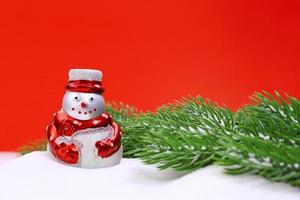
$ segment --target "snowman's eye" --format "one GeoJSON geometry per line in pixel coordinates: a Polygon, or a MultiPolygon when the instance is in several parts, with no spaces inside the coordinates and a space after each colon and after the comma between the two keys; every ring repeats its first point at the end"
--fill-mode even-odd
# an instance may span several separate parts
{"type": "Polygon", "coordinates": [[[90,101],[93,101],[95,99],[92,97],[91,96],[90,101]]]}
{"type": "Polygon", "coordinates": [[[78,97],[76,96],[73,98],[76,100],[78,100],[78,97]]]}

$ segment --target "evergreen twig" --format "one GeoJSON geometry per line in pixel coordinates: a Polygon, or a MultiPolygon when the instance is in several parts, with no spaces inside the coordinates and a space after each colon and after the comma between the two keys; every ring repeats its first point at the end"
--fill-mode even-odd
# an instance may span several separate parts
{"type": "MultiPolygon", "coordinates": [[[[172,168],[176,170],[189,172],[211,164],[224,165],[226,173],[233,174],[254,173],[274,181],[286,182],[296,186],[300,186],[300,103],[297,99],[288,96],[284,97],[277,93],[273,95],[265,92],[255,94],[252,98],[254,104],[245,106],[235,112],[199,97],[189,97],[161,107],[155,112],[140,113],[136,108],[121,104],[114,103],[108,106],[107,110],[122,127],[123,137],[124,157],[131,158],[140,158],[147,164],[154,164],[161,169],[172,168]]],[[[45,149],[45,141],[41,143],[36,143],[22,147],[21,153],[26,153],[38,149],[45,149]]]]}

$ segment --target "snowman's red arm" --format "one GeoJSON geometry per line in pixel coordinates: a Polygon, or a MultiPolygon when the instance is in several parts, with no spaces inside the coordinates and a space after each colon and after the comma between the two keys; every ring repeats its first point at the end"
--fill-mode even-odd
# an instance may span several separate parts
{"type": "MultiPolygon", "coordinates": [[[[48,126],[46,130],[47,136],[49,143],[50,150],[55,157],[67,163],[72,164],[76,164],[78,161],[79,153],[75,145],[73,144],[64,144],[66,143],[56,144],[56,141],[55,143],[56,138],[62,135],[57,129],[57,127],[55,121],[55,120],[54,120],[48,126]]],[[[53,118],[56,119],[56,116],[53,118]]]]}
{"type": "Polygon", "coordinates": [[[109,157],[115,153],[120,149],[121,145],[121,131],[120,127],[117,123],[113,122],[112,121],[111,125],[114,131],[114,135],[110,138],[109,138],[104,141],[97,141],[95,145],[98,150],[98,156],[105,158],[109,157]]]}
{"type": "Polygon", "coordinates": [[[70,126],[70,123],[67,123],[67,114],[63,112],[59,112],[54,114],[54,119],[48,126],[46,130],[49,143],[50,150],[53,155],[58,159],[70,164],[76,164],[78,161],[79,153],[75,145],[76,144],[69,144],[63,143],[57,144],[55,140],[60,136],[67,135],[71,132],[70,131],[74,130],[74,126],[70,126]],[[65,127],[69,128],[66,131],[65,127]]]}
{"type": "Polygon", "coordinates": [[[55,140],[59,135],[56,128],[54,124],[54,122],[51,122],[47,127],[46,129],[47,135],[48,140],[50,143],[55,141],[55,140]]]}

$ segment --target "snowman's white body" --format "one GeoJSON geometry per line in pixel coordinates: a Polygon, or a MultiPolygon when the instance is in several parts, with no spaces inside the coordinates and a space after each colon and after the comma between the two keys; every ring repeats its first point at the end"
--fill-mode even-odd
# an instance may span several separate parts
{"type": "Polygon", "coordinates": [[[111,156],[107,158],[102,158],[98,156],[98,150],[95,146],[96,141],[104,140],[109,137],[112,137],[114,129],[110,126],[106,126],[108,127],[93,129],[88,129],[80,131],[75,132],[75,133],[72,138],[73,142],[77,147],[79,150],[79,156],[78,167],[87,168],[92,168],[109,167],[114,165],[119,164],[122,157],[122,147],[115,153],[111,156]]]}
{"type": "MultiPolygon", "coordinates": [[[[120,163],[122,156],[122,145],[118,151],[109,157],[105,158],[101,158],[98,154],[98,150],[95,145],[97,141],[105,140],[107,138],[112,137],[114,133],[114,129],[110,126],[105,127],[95,128],[91,129],[91,128],[75,132],[72,136],[60,136],[54,141],[58,144],[63,142],[67,144],[75,144],[79,152],[79,158],[78,163],[74,166],[85,168],[94,168],[109,167],[120,163]]],[[[66,91],[63,100],[62,110],[73,118],[79,120],[89,120],[99,116],[104,112],[105,108],[105,102],[103,96],[100,94],[91,93],[77,92],[66,91]]],[[[69,76],[70,80],[91,80],[89,79],[97,80],[101,80],[102,76],[101,72],[97,70],[88,70],[74,69],[70,71],[69,76]]]]}
{"type": "MultiPolygon", "coordinates": [[[[70,166],[74,166],[82,168],[99,168],[110,167],[119,164],[121,160],[123,150],[121,145],[119,150],[111,156],[107,158],[102,158],[98,155],[98,151],[94,144],[98,141],[104,140],[107,138],[112,136],[114,129],[110,126],[101,128],[87,129],[75,132],[72,136],[61,136],[56,139],[56,143],[59,144],[63,142],[67,144],[71,144],[71,143],[75,144],[79,152],[79,159],[77,164],[73,164],[70,166]]],[[[48,148],[49,153],[52,155],[51,153],[48,148]]],[[[63,161],[57,160],[61,163],[63,161]]],[[[68,163],[63,163],[66,164],[68,163]]]]}

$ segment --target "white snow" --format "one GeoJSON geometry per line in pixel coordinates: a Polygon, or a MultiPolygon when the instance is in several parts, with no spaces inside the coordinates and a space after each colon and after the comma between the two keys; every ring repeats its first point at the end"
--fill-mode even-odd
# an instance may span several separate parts
{"type": "Polygon", "coordinates": [[[262,134],[264,133],[259,133],[259,137],[265,140],[270,140],[270,136],[268,135],[262,134]]]}
{"type": "Polygon", "coordinates": [[[288,116],[284,113],[284,111],[283,110],[279,110],[281,116],[285,118],[288,116]]]}
{"type": "Polygon", "coordinates": [[[189,131],[192,133],[197,133],[197,132],[193,127],[189,127],[189,131]]]}
{"type": "MultiPolygon", "coordinates": [[[[4,151],[0,152],[0,165],[1,165],[7,162],[15,159],[21,156],[19,155],[21,154],[19,154],[15,152],[7,152],[4,151]]],[[[1,191],[1,186],[0,189],[1,191]]]]}
{"type": "Polygon", "coordinates": [[[141,161],[134,159],[123,159],[119,165],[110,168],[94,169],[84,169],[67,166],[54,161],[44,152],[33,152],[0,166],[0,200],[20,199],[25,200],[63,200],[67,199],[78,200],[90,200],[95,199],[120,200],[124,199],[137,200],[157,200],[161,199],[184,200],[214,200],[218,199],[225,200],[251,200],[256,199],[289,200],[300,199],[300,190],[287,184],[281,183],[275,183],[254,175],[248,175],[232,176],[224,174],[220,167],[212,166],[201,169],[189,174],[178,173],[171,170],[158,171],[155,167],[145,165],[141,161]]]}
{"type": "Polygon", "coordinates": [[[297,121],[294,117],[291,116],[291,120],[296,123],[298,123],[298,119],[297,121]]]}
{"type": "Polygon", "coordinates": [[[206,133],[206,131],[200,127],[197,127],[198,132],[204,134],[206,133]]]}

